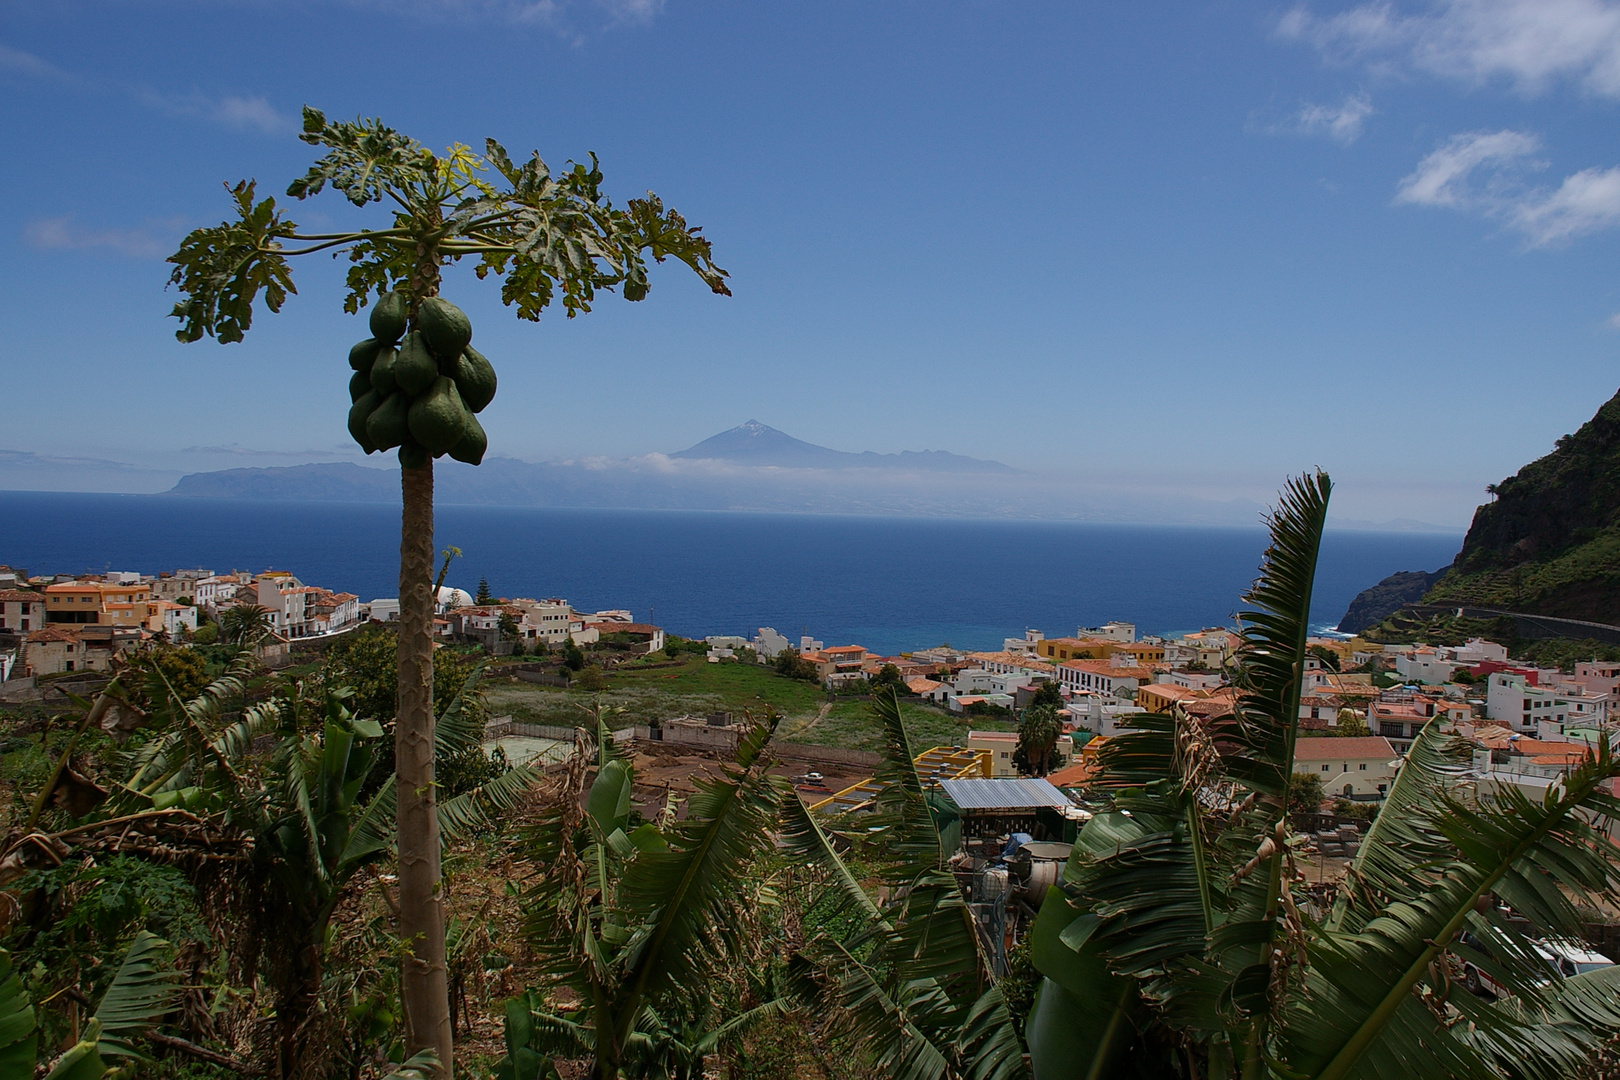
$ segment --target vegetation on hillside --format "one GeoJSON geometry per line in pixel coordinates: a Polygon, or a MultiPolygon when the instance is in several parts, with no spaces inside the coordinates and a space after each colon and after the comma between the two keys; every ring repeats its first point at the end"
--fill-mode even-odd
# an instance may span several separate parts
{"type": "Polygon", "coordinates": [[[1494,499],[1478,509],[1454,566],[1425,597],[1426,602],[1466,604],[1608,623],[1620,622],[1620,397],[1618,393],[1575,433],[1558,439],[1556,449],[1488,490],[1494,499]]]}

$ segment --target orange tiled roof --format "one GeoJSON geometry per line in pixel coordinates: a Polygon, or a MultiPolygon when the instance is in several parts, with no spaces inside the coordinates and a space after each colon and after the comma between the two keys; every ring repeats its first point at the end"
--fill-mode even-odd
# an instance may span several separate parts
{"type": "Polygon", "coordinates": [[[1295,746],[1295,759],[1318,760],[1349,760],[1361,758],[1392,758],[1397,755],[1387,739],[1381,736],[1341,737],[1326,737],[1304,738],[1297,740],[1295,746]]]}

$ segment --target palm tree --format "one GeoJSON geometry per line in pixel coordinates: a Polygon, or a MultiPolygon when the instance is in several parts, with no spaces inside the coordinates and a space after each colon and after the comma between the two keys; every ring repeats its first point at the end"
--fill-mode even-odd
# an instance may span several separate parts
{"type": "Polygon", "coordinates": [[[873,715],[884,727],[888,749],[875,777],[882,784],[871,826],[870,856],[888,899],[881,904],[869,895],[810,812],[795,798],[784,806],[784,844],[799,862],[815,871],[826,886],[816,904],[828,928],[810,938],[794,960],[807,996],[822,996],[835,1007],[836,1023],[854,1036],[883,1074],[906,1080],[1000,1080],[1023,1075],[1022,1047],[985,958],[974,917],[946,863],[950,855],[927,802],[901,718],[898,695],[892,687],[874,696],[873,715]]]}
{"type": "Polygon", "coordinates": [[[1607,787],[1620,763],[1604,744],[1540,799],[1467,783],[1468,746],[1432,721],[1413,746],[1330,911],[1314,911],[1297,889],[1293,842],[1286,824],[1312,586],[1331,483],[1321,473],[1290,482],[1270,520],[1271,539],[1260,577],[1247,596],[1236,713],[1205,727],[1181,714],[1141,718],[1139,732],[1112,739],[1101,754],[1102,784],[1113,804],[1082,828],[1059,889],[1050,891],[1031,932],[1031,953],[1044,978],[1024,1029],[1039,1080],[1118,1075],[1311,1078],[1568,1076],[1598,1043],[1620,1030],[1620,967],[1566,979],[1553,973],[1506,916],[1505,902],[1546,935],[1576,935],[1578,904],[1606,894],[1620,881],[1620,853],[1602,828],[1620,809],[1607,787]],[[1500,980],[1514,996],[1496,1004],[1475,999],[1451,981],[1452,957],[1464,955],[1500,980]]]}
{"type": "Polygon", "coordinates": [[[597,721],[595,777],[580,808],[586,758],[576,752],[570,777],[534,832],[534,856],[543,869],[527,898],[526,927],[546,988],[568,988],[582,1005],[576,1020],[543,1009],[539,997],[528,995],[508,1005],[506,1076],[520,1080],[549,1075],[549,1056],[590,1057],[597,1080],[614,1080],[624,1074],[682,1079],[702,1077],[704,1060],[756,1021],[778,1014],[785,1005],[777,997],[748,1009],[728,1010],[718,996],[723,977],[758,945],[750,874],[770,846],[780,804],[795,801],[782,782],[768,775],[764,749],[777,724],[773,715],[744,734],[733,763],[720,778],[699,779],[683,819],[630,826],[633,766],[615,753],[606,724],[597,721]]]}
{"type": "Polygon", "coordinates": [[[1029,705],[1018,724],[1019,748],[1030,772],[1037,776],[1045,776],[1050,770],[1050,762],[1058,740],[1063,732],[1063,724],[1057,707],[1047,701],[1029,705]]]}
{"type": "MultiPolygon", "coordinates": [[[[172,312],[183,324],[176,337],[187,343],[212,335],[223,343],[240,341],[251,323],[256,298],[275,313],[294,289],[288,257],[325,251],[349,256],[347,311],[356,312],[374,295],[390,304],[391,345],[405,325],[392,319],[402,313],[420,333],[424,303],[438,313],[460,312],[437,300],[443,268],[464,258],[476,259],[479,279],[493,273],[502,283],[502,298],[521,318],[536,320],[558,294],[569,316],[589,311],[597,291],[621,287],[627,300],[641,300],[649,289],[646,254],[659,262],[671,256],[690,266],[715,293],[728,294],[724,272],[712,263],[709,242],[651,193],[619,210],[605,197],[595,157],[554,177],[537,155],[519,165],[492,139],[482,156],[457,143],[440,156],[377,120],[332,124],[319,110],[304,108],[302,141],[326,150],[287,193],[301,200],[332,186],[357,207],[390,202],[391,227],[303,235],[271,198],[257,200],[255,182],[243,180],[232,188],[236,220],[190,232],[170,261],[177,265],[170,278],[183,296],[172,312]]],[[[400,444],[402,495],[396,760],[400,859],[400,927],[412,953],[403,976],[409,1046],[434,1049],[448,1074],[452,1050],[433,772],[432,695],[433,455],[409,437],[400,444]]],[[[477,431],[476,445],[450,451],[476,465],[484,453],[482,430],[465,410],[458,430],[477,431]]],[[[356,370],[370,367],[379,343],[368,338],[350,356],[356,370]]],[[[489,396],[494,394],[493,371],[481,357],[489,396]]],[[[366,399],[363,387],[350,383],[355,403],[366,399]]],[[[448,353],[437,362],[455,368],[457,356],[448,353]]],[[[368,453],[375,448],[357,434],[368,453]]]]}
{"type": "Polygon", "coordinates": [[[265,608],[255,604],[239,604],[229,608],[222,613],[219,620],[222,643],[250,647],[257,645],[273,631],[271,613],[265,608]]]}

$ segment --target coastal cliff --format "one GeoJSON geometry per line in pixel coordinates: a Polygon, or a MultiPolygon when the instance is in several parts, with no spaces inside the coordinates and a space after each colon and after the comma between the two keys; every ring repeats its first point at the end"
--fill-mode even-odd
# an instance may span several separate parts
{"type": "Polygon", "coordinates": [[[1357,634],[1383,621],[1406,605],[1420,600],[1444,576],[1449,566],[1433,572],[1413,571],[1395,573],[1357,594],[1336,627],[1340,633],[1357,634]]]}
{"type": "Polygon", "coordinates": [[[1559,439],[1554,450],[1491,488],[1494,500],[1478,508],[1454,565],[1423,598],[1427,602],[1468,604],[1514,611],[1608,623],[1620,623],[1620,397],[1618,393],[1575,433],[1559,439]]]}

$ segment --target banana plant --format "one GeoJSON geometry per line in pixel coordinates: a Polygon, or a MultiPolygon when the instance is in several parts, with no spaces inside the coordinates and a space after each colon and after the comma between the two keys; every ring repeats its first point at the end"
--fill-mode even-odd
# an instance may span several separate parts
{"type": "Polygon", "coordinates": [[[681,1078],[702,1076],[704,1060],[756,1021],[778,1014],[785,1005],[775,998],[750,1010],[726,1010],[721,983],[752,946],[750,901],[758,898],[750,878],[759,859],[770,850],[780,804],[791,800],[782,781],[768,776],[764,749],[776,726],[775,715],[747,730],[732,763],[718,778],[700,778],[680,820],[671,812],[660,821],[631,825],[632,764],[617,754],[605,724],[598,722],[594,778],[580,806],[585,767],[576,755],[574,778],[529,837],[540,872],[525,896],[527,930],[544,989],[568,988],[582,1005],[575,1019],[547,1010],[539,993],[507,1004],[508,1054],[499,1075],[517,1080],[551,1076],[550,1057],[589,1058],[597,1080],[613,1080],[622,1075],[681,1078]]]}
{"type": "MultiPolygon", "coordinates": [[[[277,988],[278,1074],[291,1075],[304,1051],[306,1022],[321,992],[329,920],[359,871],[389,855],[393,843],[396,801],[393,777],[368,798],[362,794],[384,728],[375,720],[355,717],[348,708],[353,692],[338,688],[307,704],[296,687],[292,698],[264,701],[226,722],[224,708],[241,694],[250,661],[243,659],[191,701],[180,701],[169,686],[148,688],[165,723],[162,733],[126,758],[126,777],[111,805],[114,812],[138,813],[169,809],[218,814],[228,825],[254,837],[251,889],[258,900],[257,915],[275,928],[275,949],[268,955],[271,978],[277,988]],[[264,769],[249,768],[248,756],[256,739],[266,735],[279,737],[264,769]],[[312,710],[318,729],[302,734],[300,713],[312,710]]],[[[492,814],[513,807],[539,776],[534,766],[518,766],[474,790],[437,804],[438,834],[448,841],[490,826],[492,814]]],[[[475,670],[435,723],[434,751],[441,759],[482,744],[482,725],[465,705],[477,691],[482,669],[475,670]]]]}
{"type": "MultiPolygon", "coordinates": [[[[137,935],[76,1043],[52,1062],[44,1080],[99,1080],[111,1071],[108,1059],[133,1063],[150,1060],[134,1043],[172,1008],[179,989],[170,943],[144,931],[137,935]]],[[[33,1077],[37,1066],[39,1032],[35,1012],[5,950],[0,950],[0,1077],[33,1077]]]]}
{"type": "Polygon", "coordinates": [[[1465,782],[1467,745],[1432,721],[1409,752],[1376,824],[1360,847],[1333,908],[1314,917],[1296,890],[1295,844],[1286,823],[1312,585],[1331,484],[1321,473],[1289,483],[1270,521],[1271,542],[1249,600],[1237,668],[1238,704],[1233,715],[1203,725],[1180,713],[1139,718],[1139,732],[1111,739],[1100,754],[1101,787],[1113,804],[1083,827],[1058,888],[1049,892],[1031,932],[1031,956],[1044,977],[1025,1027],[1036,1080],[1114,1076],[1357,1080],[1396,1075],[1494,1078],[1567,1076],[1602,1041],[1620,1031],[1620,967],[1564,980],[1505,919],[1503,900],[1548,935],[1578,934],[1577,904],[1614,893],[1620,854],[1602,826],[1620,812],[1607,787],[1620,768],[1606,744],[1540,798],[1465,782]],[[1451,983],[1454,957],[1465,954],[1500,980],[1513,995],[1504,1002],[1483,1002],[1451,983]]]}
{"type": "Polygon", "coordinates": [[[1025,1075],[1023,1049],[999,989],[993,982],[972,914],[946,861],[953,852],[946,851],[915,766],[893,687],[876,693],[871,710],[886,732],[887,751],[875,777],[882,785],[867,842],[877,863],[877,874],[891,899],[881,904],[872,898],[831,843],[823,827],[797,799],[789,800],[783,813],[783,842],[792,856],[826,884],[814,907],[828,915],[826,929],[810,938],[794,960],[805,997],[821,997],[835,1007],[833,1015],[884,1074],[903,1080],[1002,1080],[1025,1075]]]}

